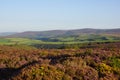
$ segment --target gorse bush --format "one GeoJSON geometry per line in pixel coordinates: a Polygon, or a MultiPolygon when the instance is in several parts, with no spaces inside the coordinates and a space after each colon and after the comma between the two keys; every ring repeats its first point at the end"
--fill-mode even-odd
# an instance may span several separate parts
{"type": "Polygon", "coordinates": [[[120,68],[120,59],[115,57],[110,57],[109,60],[110,61],[109,65],[112,67],[116,68],[120,68]]]}
{"type": "Polygon", "coordinates": [[[111,73],[112,72],[112,68],[104,63],[100,63],[97,68],[98,72],[100,76],[101,77],[107,76],[106,75],[111,73]]]}

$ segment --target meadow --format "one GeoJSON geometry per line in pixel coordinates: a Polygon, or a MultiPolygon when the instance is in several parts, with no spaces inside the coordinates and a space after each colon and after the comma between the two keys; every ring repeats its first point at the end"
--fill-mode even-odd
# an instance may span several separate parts
{"type": "Polygon", "coordinates": [[[83,43],[98,42],[119,42],[120,40],[120,36],[116,34],[112,35],[108,34],[84,34],[80,35],[73,35],[65,36],[61,35],[63,36],[45,37],[38,37],[40,36],[35,37],[31,36],[32,37],[0,37],[0,45],[34,45],[49,44],[76,44],[83,43]]]}

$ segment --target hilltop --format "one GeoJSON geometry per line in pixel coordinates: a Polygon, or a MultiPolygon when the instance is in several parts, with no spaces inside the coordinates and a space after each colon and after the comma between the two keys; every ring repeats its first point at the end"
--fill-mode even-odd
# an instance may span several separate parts
{"type": "Polygon", "coordinates": [[[61,36],[59,37],[68,36],[75,36],[85,34],[117,34],[115,35],[120,34],[120,28],[116,29],[95,29],[85,28],[87,29],[83,29],[69,30],[56,30],[42,31],[28,31],[19,33],[13,34],[7,37],[18,37],[31,38],[35,38],[50,37],[57,37],[61,36]]]}

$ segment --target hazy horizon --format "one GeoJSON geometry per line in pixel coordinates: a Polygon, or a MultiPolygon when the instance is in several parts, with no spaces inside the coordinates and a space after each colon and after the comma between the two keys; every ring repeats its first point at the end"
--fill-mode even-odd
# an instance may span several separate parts
{"type": "MultiPolygon", "coordinates": [[[[48,31],[61,30],[80,30],[80,28],[79,28],[77,29],[58,29],[46,30],[34,30],[22,31],[18,31],[14,32],[16,31],[12,31],[8,32],[10,31],[6,32],[0,32],[1,33],[19,33],[32,31],[48,31]]],[[[114,28],[102,29],[102,27],[101,30],[103,30],[116,29],[120,29],[120,28],[114,28]]],[[[82,29],[99,29],[101,28],[81,28],[82,29]]]]}
{"type": "Polygon", "coordinates": [[[38,31],[57,30],[61,30],[80,29],[86,28],[101,29],[111,29],[120,28],[120,4],[119,6],[120,0],[99,0],[101,1],[95,0],[68,0],[70,1],[64,0],[41,0],[18,0],[2,0],[4,1],[0,1],[0,32],[15,32],[34,31],[38,31]]]}

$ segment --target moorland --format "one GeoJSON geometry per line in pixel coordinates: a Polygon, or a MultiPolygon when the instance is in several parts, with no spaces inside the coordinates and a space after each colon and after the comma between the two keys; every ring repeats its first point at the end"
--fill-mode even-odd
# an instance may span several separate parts
{"type": "Polygon", "coordinates": [[[0,37],[0,80],[120,80],[120,29],[80,29],[76,30],[62,30],[42,31],[30,31],[18,33],[4,35],[0,37]]]}

